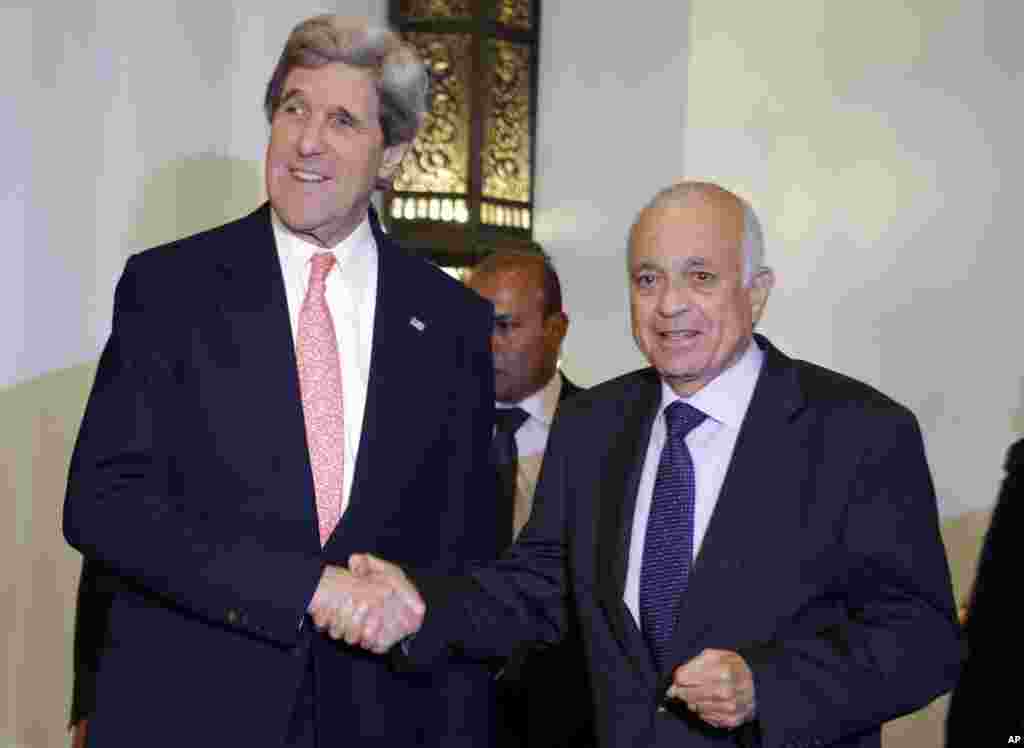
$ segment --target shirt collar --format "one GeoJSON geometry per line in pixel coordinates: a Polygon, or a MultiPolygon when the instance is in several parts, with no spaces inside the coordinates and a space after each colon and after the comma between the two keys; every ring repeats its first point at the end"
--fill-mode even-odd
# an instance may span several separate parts
{"type": "Polygon", "coordinates": [[[662,379],[662,397],[659,413],[663,412],[673,401],[682,400],[706,414],[709,418],[733,428],[738,429],[747,411],[764,359],[764,353],[753,338],[749,346],[737,361],[722,372],[710,382],[688,398],[682,398],[662,379]]]}
{"type": "Polygon", "coordinates": [[[304,266],[309,263],[314,254],[325,252],[333,253],[339,266],[343,266],[347,261],[375,247],[372,231],[368,217],[364,217],[363,221],[347,237],[332,248],[328,249],[308,241],[290,230],[272,208],[271,212],[274,235],[280,252],[289,260],[304,266]]]}
{"type": "Polygon", "coordinates": [[[519,407],[526,411],[530,417],[538,420],[547,426],[551,425],[558,403],[562,386],[562,376],[558,370],[544,387],[521,401],[514,403],[498,402],[496,407],[519,407]]]}

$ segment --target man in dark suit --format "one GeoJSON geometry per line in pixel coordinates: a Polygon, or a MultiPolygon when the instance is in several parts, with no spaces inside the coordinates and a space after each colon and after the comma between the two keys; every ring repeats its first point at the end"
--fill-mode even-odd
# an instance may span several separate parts
{"type": "MultiPolygon", "coordinates": [[[[406,650],[413,664],[437,662],[445,655],[495,657],[526,640],[557,641],[564,628],[566,606],[578,612],[594,690],[596,731],[601,746],[879,746],[882,722],[919,707],[954,685],[961,657],[949,572],[939,536],[935,496],[916,419],[908,410],[866,385],[812,364],[789,358],[754,331],[775,279],[762,263],[761,231],[751,207],[730,192],[707,183],[683,183],[663,191],[641,212],[631,231],[628,265],[633,334],[651,366],[580,393],[558,410],[530,521],[515,545],[497,562],[459,579],[443,578],[408,567],[428,606],[426,621],[406,650]]],[[[354,571],[388,573],[388,563],[364,554],[351,559],[354,571]]]]}
{"type": "MultiPolygon", "coordinates": [[[[492,253],[474,267],[467,284],[494,305],[494,327],[491,342],[495,365],[496,413],[495,455],[503,494],[499,495],[499,527],[508,543],[518,535],[530,515],[536,483],[556,408],[581,390],[558,369],[558,360],[569,322],[563,307],[560,279],[549,257],[538,252],[508,250],[492,253]],[[501,442],[507,438],[512,457],[508,479],[504,477],[501,442]]],[[[589,692],[577,623],[573,617],[570,634],[557,646],[535,651],[527,648],[515,655],[498,673],[499,717],[498,745],[504,748],[581,748],[592,745],[589,692]]]]}
{"type": "Polygon", "coordinates": [[[1021,553],[1021,531],[1024,527],[1024,438],[1014,443],[1006,453],[1005,475],[982,547],[965,623],[968,653],[961,676],[951,697],[946,726],[946,748],[968,748],[975,745],[1007,744],[1011,735],[1024,735],[1024,714],[1017,689],[1006,687],[1007,677],[1012,678],[1024,668],[1024,652],[1020,640],[1018,615],[1014,613],[1019,592],[1021,553]]]}
{"type": "Polygon", "coordinates": [[[369,202],[373,190],[396,168],[424,115],[427,75],[415,52],[392,32],[322,15],[294,28],[267,89],[266,108],[271,125],[266,160],[268,204],[236,222],[129,258],[116,292],[112,333],[102,355],[72,460],[64,513],[64,534],[112,590],[87,742],[103,746],[304,746],[483,745],[493,737],[491,675],[483,665],[458,665],[433,673],[396,673],[385,659],[341,641],[344,626],[359,622],[371,603],[389,612],[388,636],[403,636],[422,620],[422,604],[413,594],[402,598],[380,579],[354,577],[343,567],[357,549],[380,548],[409,564],[451,574],[466,561],[496,557],[494,503],[478,500],[496,490],[488,450],[493,424],[494,381],[489,342],[493,314],[486,303],[438,270],[405,254],[383,234],[369,202]]]}
{"type": "Polygon", "coordinates": [[[558,362],[562,344],[570,323],[563,309],[560,280],[549,258],[537,252],[505,250],[490,254],[472,269],[467,285],[494,305],[494,326],[490,343],[494,357],[496,406],[498,413],[519,410],[511,433],[515,437],[517,464],[510,499],[499,511],[508,543],[518,535],[530,514],[534,490],[556,405],[582,390],[559,371],[558,362]]]}

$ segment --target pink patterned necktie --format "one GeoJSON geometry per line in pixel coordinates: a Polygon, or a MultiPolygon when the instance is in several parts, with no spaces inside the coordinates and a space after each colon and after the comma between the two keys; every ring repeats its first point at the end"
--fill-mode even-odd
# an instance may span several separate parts
{"type": "Polygon", "coordinates": [[[338,523],[343,508],[344,446],[344,430],[341,369],[335,328],[325,295],[326,277],[337,260],[332,253],[317,253],[312,256],[308,289],[299,314],[297,351],[298,371],[310,459],[314,479],[320,539],[324,545],[338,523]]]}

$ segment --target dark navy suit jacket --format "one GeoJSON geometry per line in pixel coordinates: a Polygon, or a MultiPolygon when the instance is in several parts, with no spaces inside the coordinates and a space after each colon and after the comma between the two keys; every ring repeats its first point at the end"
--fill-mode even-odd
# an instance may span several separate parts
{"type": "Polygon", "coordinates": [[[946,748],[969,748],[976,745],[1008,744],[1010,735],[1024,735],[1024,713],[1018,688],[1007,685],[1008,678],[1024,669],[1024,650],[1021,645],[1016,603],[1019,597],[1024,525],[1024,439],[1016,441],[1008,450],[1004,466],[1006,472],[982,547],[966,625],[968,655],[959,681],[951,697],[946,726],[946,748]]]}
{"type": "Polygon", "coordinates": [[[116,291],[112,334],[103,352],[71,463],[63,530],[110,591],[109,619],[96,678],[96,700],[89,741],[100,746],[281,745],[303,674],[315,672],[318,734],[323,745],[482,745],[491,738],[492,694],[487,668],[466,664],[428,674],[396,673],[385,660],[317,634],[303,616],[325,563],[345,565],[351,552],[370,550],[446,574],[497,554],[493,495],[496,486],[487,451],[493,424],[494,383],[490,349],[491,308],[460,284],[391,243],[370,213],[379,250],[379,277],[367,402],[349,507],[334,534],[321,550],[286,297],[267,204],[239,221],[129,258],[116,291]]]}
{"type": "Polygon", "coordinates": [[[578,616],[594,690],[596,735],[602,748],[706,746],[879,746],[882,722],[919,707],[953,686],[962,656],[945,553],[940,540],[935,496],[916,419],[909,411],[868,386],[806,362],[791,360],[758,336],[766,357],[682,605],[671,660],[680,665],[709,647],[740,652],[754,673],[758,719],[733,732],[711,728],[663,698],[672,670],[657,671],[644,638],[623,600],[634,505],[650,432],[661,399],[661,381],[653,369],[640,370],[586,390],[560,406],[549,439],[530,522],[502,560],[458,581],[412,571],[428,602],[427,618],[411,649],[411,664],[430,665],[455,652],[467,657],[496,656],[525,640],[556,641],[565,627],[565,599],[578,616]]]}

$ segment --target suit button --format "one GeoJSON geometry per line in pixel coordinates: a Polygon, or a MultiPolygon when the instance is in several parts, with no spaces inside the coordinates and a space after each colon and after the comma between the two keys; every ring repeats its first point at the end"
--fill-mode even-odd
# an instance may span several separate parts
{"type": "Polygon", "coordinates": [[[231,624],[237,624],[240,617],[238,612],[234,610],[229,610],[227,613],[227,621],[231,624]]]}
{"type": "Polygon", "coordinates": [[[667,712],[667,708],[663,705],[659,705],[657,708],[657,713],[661,714],[667,712]]]}

